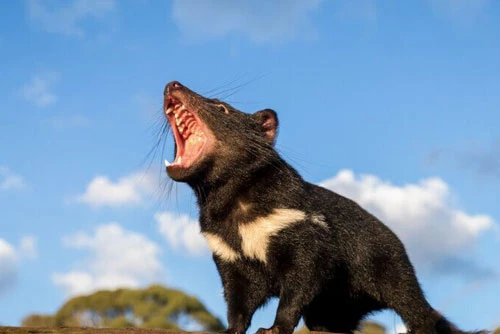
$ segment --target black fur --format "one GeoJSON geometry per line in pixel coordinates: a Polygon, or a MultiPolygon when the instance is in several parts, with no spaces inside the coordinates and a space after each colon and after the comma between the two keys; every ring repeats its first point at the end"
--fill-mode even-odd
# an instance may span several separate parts
{"type": "Polygon", "coordinates": [[[278,127],[277,114],[271,110],[263,110],[252,115],[241,112],[220,101],[205,98],[176,82],[168,84],[165,91],[165,105],[170,97],[184,104],[189,111],[194,112],[212,133],[215,145],[188,169],[166,168],[169,175],[177,181],[187,182],[194,189],[199,207],[201,231],[220,237],[239,257],[233,261],[227,261],[214,253],[214,259],[222,280],[228,311],[229,333],[244,333],[249,328],[253,313],[271,297],[279,297],[279,304],[273,327],[259,332],[278,333],[291,333],[302,316],[309,330],[350,333],[357,329],[362,319],[371,312],[388,308],[398,313],[412,333],[427,334],[463,333],[452,325],[429,305],[424,296],[402,243],[389,228],[353,201],[333,192],[305,181],[288,163],[283,160],[273,147],[278,127]],[[302,220],[288,226],[272,236],[266,253],[267,263],[243,254],[240,226],[253,223],[257,218],[269,215],[277,208],[298,210],[306,214],[302,220]],[[323,224],[318,224],[315,219],[322,220],[323,224]]]}

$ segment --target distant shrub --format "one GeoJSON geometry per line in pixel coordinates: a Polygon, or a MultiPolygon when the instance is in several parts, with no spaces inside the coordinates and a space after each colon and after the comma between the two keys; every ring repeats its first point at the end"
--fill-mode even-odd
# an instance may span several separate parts
{"type": "Polygon", "coordinates": [[[180,329],[206,331],[220,331],[224,329],[222,322],[208,311],[205,307],[197,298],[188,295],[181,291],[167,288],[159,285],[153,285],[144,289],[131,289],[103,290],[87,295],[75,297],[69,300],[53,315],[42,315],[36,314],[30,315],[24,319],[22,325],[35,327],[46,326],[106,327],[113,328],[135,327],[150,328],[180,329]]]}
{"type": "Polygon", "coordinates": [[[33,314],[24,318],[21,323],[21,326],[30,327],[53,327],[55,324],[55,318],[53,315],[37,314],[33,314]]]}

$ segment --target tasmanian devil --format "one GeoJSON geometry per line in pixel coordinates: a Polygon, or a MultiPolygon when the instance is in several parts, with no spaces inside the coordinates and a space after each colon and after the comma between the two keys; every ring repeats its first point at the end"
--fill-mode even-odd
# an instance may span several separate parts
{"type": "Polygon", "coordinates": [[[175,81],[167,84],[164,93],[164,111],[170,124],[175,141],[175,160],[171,163],[165,162],[168,175],[174,180],[187,183],[195,192],[199,209],[199,221],[202,233],[206,239],[222,281],[227,305],[228,333],[245,333],[249,326],[253,313],[271,297],[279,297],[279,304],[273,326],[268,329],[259,329],[259,333],[292,333],[302,316],[309,330],[352,333],[368,313],[388,308],[392,309],[401,316],[411,333],[425,334],[440,333],[462,333],[429,305],[424,296],[404,247],[396,235],[385,225],[353,201],[333,192],[305,181],[274,149],[278,126],[277,114],[268,108],[252,114],[244,113],[219,100],[206,98],[175,81]]]}

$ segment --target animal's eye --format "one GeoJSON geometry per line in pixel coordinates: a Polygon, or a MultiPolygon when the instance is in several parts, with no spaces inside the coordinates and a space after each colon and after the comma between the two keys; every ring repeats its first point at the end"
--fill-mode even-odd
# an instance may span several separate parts
{"type": "Polygon", "coordinates": [[[216,106],[222,111],[226,114],[229,114],[229,109],[223,104],[217,104],[216,106]]]}

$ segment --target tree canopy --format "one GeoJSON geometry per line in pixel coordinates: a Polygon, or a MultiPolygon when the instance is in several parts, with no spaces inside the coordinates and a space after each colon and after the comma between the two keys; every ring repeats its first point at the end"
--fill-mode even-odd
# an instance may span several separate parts
{"type": "Polygon", "coordinates": [[[77,326],[118,328],[131,327],[216,331],[224,330],[224,326],[221,321],[210,313],[198,299],[183,292],[158,285],[153,285],[144,289],[131,289],[103,290],[87,295],[75,297],[69,300],[53,315],[32,314],[23,319],[22,326],[77,326]]]}

